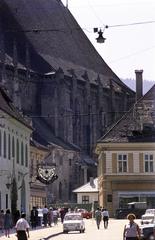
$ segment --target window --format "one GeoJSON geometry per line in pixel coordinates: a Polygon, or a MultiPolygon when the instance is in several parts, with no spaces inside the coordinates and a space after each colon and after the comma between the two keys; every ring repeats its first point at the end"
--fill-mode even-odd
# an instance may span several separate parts
{"type": "Polygon", "coordinates": [[[69,159],[69,166],[73,165],[72,164],[72,159],[69,159]]]}
{"type": "Polygon", "coordinates": [[[2,154],[2,138],[1,129],[0,132],[0,157],[2,154]]]}
{"type": "Polygon", "coordinates": [[[11,157],[11,142],[10,133],[8,136],[8,158],[10,161],[11,157]]]}
{"type": "Polygon", "coordinates": [[[3,135],[4,143],[4,147],[3,145],[4,149],[4,158],[6,158],[7,152],[6,154],[7,149],[6,136],[6,132],[4,130],[4,137],[3,135]]]}
{"type": "Polygon", "coordinates": [[[12,137],[12,156],[14,159],[15,155],[15,146],[14,137],[12,137]]]}
{"type": "Polygon", "coordinates": [[[25,166],[28,167],[28,152],[27,143],[25,146],[25,166]]]}
{"type": "Polygon", "coordinates": [[[21,144],[21,165],[24,165],[24,150],[23,141],[21,144]]]}
{"type": "Polygon", "coordinates": [[[144,168],[145,172],[153,172],[153,167],[154,169],[153,164],[153,154],[145,154],[144,157],[144,163],[145,161],[144,165],[145,169],[144,168]]]}
{"type": "Polygon", "coordinates": [[[82,196],[82,203],[84,204],[85,203],[89,203],[89,196],[82,196]]]}
{"type": "Polygon", "coordinates": [[[121,173],[127,172],[127,155],[125,154],[118,154],[118,172],[121,173]]]}
{"type": "Polygon", "coordinates": [[[17,156],[16,154],[17,158],[17,160],[16,158],[18,164],[19,162],[19,140],[17,138],[16,143],[16,152],[17,156]]]}

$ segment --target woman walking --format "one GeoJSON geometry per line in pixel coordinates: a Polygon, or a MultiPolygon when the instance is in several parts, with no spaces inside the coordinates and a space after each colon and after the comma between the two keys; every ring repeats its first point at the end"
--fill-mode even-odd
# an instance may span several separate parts
{"type": "Polygon", "coordinates": [[[125,225],[123,235],[123,240],[139,240],[140,238],[140,229],[137,223],[136,223],[133,221],[137,218],[136,217],[133,213],[131,213],[127,215],[127,219],[129,220],[129,223],[125,225]]]}
{"type": "Polygon", "coordinates": [[[12,227],[12,217],[10,211],[10,209],[7,209],[5,214],[4,217],[4,224],[5,236],[9,238],[10,236],[10,230],[12,227]]]}

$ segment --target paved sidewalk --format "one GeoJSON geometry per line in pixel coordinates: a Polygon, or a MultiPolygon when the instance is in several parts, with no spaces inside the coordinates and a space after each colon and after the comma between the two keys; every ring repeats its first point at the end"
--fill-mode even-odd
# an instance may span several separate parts
{"type": "MultiPolygon", "coordinates": [[[[45,239],[47,240],[52,237],[57,236],[60,234],[62,234],[62,225],[60,221],[58,224],[58,225],[51,227],[39,227],[34,230],[30,229],[30,236],[29,240],[41,240],[45,239]]],[[[5,237],[5,235],[4,234],[0,234],[0,240],[10,239],[11,240],[17,240],[16,234],[14,229],[11,231],[10,238],[5,237]]]]}

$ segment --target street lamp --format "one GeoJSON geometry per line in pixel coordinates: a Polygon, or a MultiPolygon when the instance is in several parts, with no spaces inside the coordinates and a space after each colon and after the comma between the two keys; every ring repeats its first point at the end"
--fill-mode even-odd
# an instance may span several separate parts
{"type": "Polygon", "coordinates": [[[101,27],[99,31],[98,28],[94,28],[94,33],[98,32],[96,33],[98,33],[98,37],[96,39],[98,44],[99,43],[104,43],[106,39],[106,38],[103,37],[103,35],[105,28],[109,28],[108,27],[106,24],[102,31],[101,27]]]}

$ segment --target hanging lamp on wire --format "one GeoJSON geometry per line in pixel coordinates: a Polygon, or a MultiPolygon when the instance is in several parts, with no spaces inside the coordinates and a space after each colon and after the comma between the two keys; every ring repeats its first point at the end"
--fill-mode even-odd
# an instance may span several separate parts
{"type": "Polygon", "coordinates": [[[96,39],[98,44],[99,43],[104,43],[106,39],[106,38],[103,37],[103,35],[105,28],[109,28],[108,27],[106,24],[103,30],[100,28],[98,31],[98,28],[94,28],[94,32],[96,33],[97,32],[98,33],[98,37],[96,39]]]}

